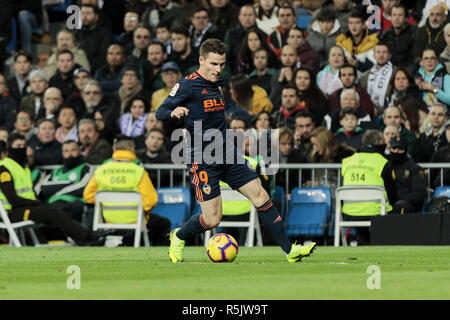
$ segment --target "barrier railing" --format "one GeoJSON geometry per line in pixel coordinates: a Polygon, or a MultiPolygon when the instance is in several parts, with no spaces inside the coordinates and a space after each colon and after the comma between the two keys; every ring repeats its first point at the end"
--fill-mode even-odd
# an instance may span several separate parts
{"type": "MultiPolygon", "coordinates": [[[[290,173],[297,169],[298,175],[296,186],[300,186],[305,185],[304,176],[310,177],[310,183],[305,184],[337,187],[341,186],[341,173],[342,165],[338,163],[320,164],[322,163],[302,163],[300,164],[278,164],[277,169],[286,171],[286,178],[284,187],[287,193],[290,193],[290,173]]],[[[167,164],[143,164],[143,167],[148,170],[156,170],[157,179],[153,182],[156,187],[161,187],[162,183],[166,186],[172,187],[181,185],[175,185],[174,180],[174,175],[176,171],[182,173],[181,186],[185,187],[188,182],[188,175],[186,165],[167,164]],[[162,181],[162,172],[169,170],[169,181],[162,181]]],[[[443,186],[444,169],[450,169],[450,163],[419,163],[419,166],[426,170],[427,184],[427,197],[430,198],[434,190],[431,188],[430,169],[439,169],[440,181],[440,185],[443,186]]],[[[39,166],[38,169],[46,171],[50,171],[59,167],[58,165],[52,165],[50,166],[39,166]]],[[[96,166],[91,166],[95,168],[96,166]]]]}

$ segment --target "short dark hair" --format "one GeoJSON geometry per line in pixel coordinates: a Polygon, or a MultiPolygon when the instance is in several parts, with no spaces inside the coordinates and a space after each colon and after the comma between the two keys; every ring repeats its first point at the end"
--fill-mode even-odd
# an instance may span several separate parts
{"type": "Polygon", "coordinates": [[[293,6],[284,4],[285,5],[281,5],[278,9],[277,12],[277,16],[278,16],[280,11],[282,10],[280,9],[287,9],[291,10],[291,11],[295,18],[296,14],[296,12],[293,6]]]}
{"type": "Polygon", "coordinates": [[[362,11],[358,9],[353,9],[350,14],[348,18],[350,19],[351,18],[355,18],[360,19],[364,24],[365,17],[362,11]]]}
{"type": "Polygon", "coordinates": [[[334,21],[336,18],[336,14],[334,10],[329,7],[326,7],[319,11],[319,12],[317,16],[317,20],[320,21],[334,21]]]}
{"type": "Polygon", "coordinates": [[[186,37],[190,37],[188,29],[184,26],[179,24],[175,24],[171,29],[170,31],[171,33],[180,34],[186,37]]]}
{"type": "Polygon", "coordinates": [[[67,49],[62,49],[64,50],[60,50],[56,53],[58,54],[56,56],[58,60],[59,58],[59,56],[63,54],[69,54],[71,56],[72,60],[74,59],[74,55],[73,55],[72,51],[71,51],[67,49]]]}
{"type": "Polygon", "coordinates": [[[244,123],[245,127],[245,129],[248,129],[248,126],[246,121],[243,117],[239,116],[233,116],[230,121],[230,126],[231,124],[231,122],[234,121],[242,121],[244,123]]]}
{"type": "Polygon", "coordinates": [[[204,11],[207,13],[209,19],[210,15],[210,13],[208,9],[204,7],[198,7],[194,9],[192,13],[192,18],[196,13],[204,11]]]}
{"type": "Polygon", "coordinates": [[[314,123],[314,118],[312,113],[304,109],[299,111],[298,111],[295,117],[295,121],[299,118],[310,118],[313,123],[314,123]]]}
{"type": "Polygon", "coordinates": [[[148,52],[148,48],[153,45],[161,46],[160,47],[163,53],[166,53],[166,51],[165,47],[161,42],[157,41],[153,41],[147,46],[147,50],[148,52]]]}
{"type": "Polygon", "coordinates": [[[134,101],[139,100],[143,102],[144,103],[144,107],[145,113],[148,113],[150,109],[150,106],[146,99],[142,96],[138,95],[128,101],[125,107],[123,112],[125,113],[130,112],[131,107],[134,101]]]}
{"type": "Polygon", "coordinates": [[[24,56],[27,60],[27,61],[31,63],[32,62],[32,58],[31,54],[30,54],[23,50],[21,50],[17,52],[14,55],[14,61],[15,63],[20,56],[24,56]]]}
{"type": "Polygon", "coordinates": [[[24,135],[17,133],[13,133],[9,136],[8,141],[8,146],[10,146],[17,140],[26,140],[24,135]]]}
{"type": "Polygon", "coordinates": [[[79,147],[79,143],[76,141],[72,139],[68,140],[67,140],[62,143],[62,146],[65,146],[63,145],[74,143],[79,147]]]}
{"type": "Polygon", "coordinates": [[[395,4],[392,8],[391,10],[395,8],[396,9],[402,8],[404,11],[406,17],[408,11],[405,5],[401,3],[397,3],[399,4],[395,4]]]}
{"type": "Polygon", "coordinates": [[[341,70],[344,68],[352,68],[353,72],[356,78],[357,74],[357,70],[356,67],[347,63],[346,63],[340,67],[339,70],[339,77],[341,77],[341,70]]]}
{"type": "Polygon", "coordinates": [[[356,111],[353,107],[345,107],[340,111],[339,116],[339,120],[341,120],[347,115],[352,115],[358,118],[358,115],[356,111]]]}
{"type": "Polygon", "coordinates": [[[293,85],[289,84],[287,85],[282,88],[282,92],[286,89],[292,89],[294,90],[297,97],[299,97],[299,93],[297,88],[293,85]]]}
{"type": "Polygon", "coordinates": [[[226,45],[221,40],[213,38],[209,38],[202,43],[199,50],[200,56],[205,57],[210,53],[214,53],[217,54],[222,55],[226,53],[226,45]]]}
{"type": "Polygon", "coordinates": [[[99,15],[100,13],[100,9],[96,6],[92,4],[83,4],[79,7],[82,9],[83,7],[87,7],[92,8],[95,14],[99,15]]]}
{"type": "Polygon", "coordinates": [[[153,127],[153,129],[152,127],[146,135],[146,138],[148,138],[152,132],[157,132],[161,134],[165,137],[166,134],[164,130],[160,128],[156,127],[153,127]]]}
{"type": "Polygon", "coordinates": [[[45,122],[47,122],[51,123],[54,127],[56,130],[56,124],[54,120],[52,119],[42,118],[44,119],[41,119],[38,121],[36,126],[38,129],[39,130],[40,125],[45,122]]]}

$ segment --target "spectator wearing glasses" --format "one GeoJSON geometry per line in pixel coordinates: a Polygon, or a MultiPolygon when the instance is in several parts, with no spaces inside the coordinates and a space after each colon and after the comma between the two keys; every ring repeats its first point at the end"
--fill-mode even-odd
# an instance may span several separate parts
{"type": "Polygon", "coordinates": [[[125,55],[127,56],[132,53],[133,47],[133,36],[134,30],[139,26],[140,20],[139,13],[134,11],[127,11],[124,17],[123,26],[124,32],[120,34],[119,38],[118,43],[123,47],[125,55]]]}

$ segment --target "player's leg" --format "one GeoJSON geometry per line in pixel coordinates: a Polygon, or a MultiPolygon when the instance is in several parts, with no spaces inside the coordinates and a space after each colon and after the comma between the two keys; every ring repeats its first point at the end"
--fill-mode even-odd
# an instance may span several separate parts
{"type": "Polygon", "coordinates": [[[219,224],[222,214],[222,209],[218,176],[220,175],[220,172],[210,167],[199,167],[196,163],[188,166],[192,185],[195,191],[196,197],[200,204],[202,212],[203,213],[193,216],[181,226],[183,227],[174,229],[170,234],[170,239],[169,256],[172,262],[182,262],[185,241],[190,235],[200,233],[213,228],[219,224]]]}

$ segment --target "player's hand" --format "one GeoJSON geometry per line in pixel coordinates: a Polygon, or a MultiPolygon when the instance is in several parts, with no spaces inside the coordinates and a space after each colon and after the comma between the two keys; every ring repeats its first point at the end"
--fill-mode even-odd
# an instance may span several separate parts
{"type": "Polygon", "coordinates": [[[170,117],[180,119],[189,113],[189,109],[185,108],[187,107],[178,106],[172,112],[170,117]]]}

